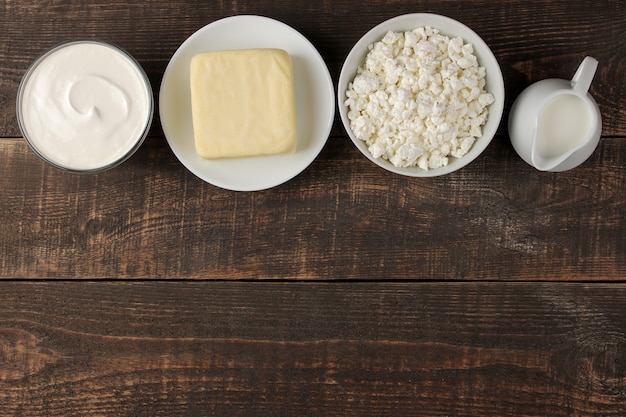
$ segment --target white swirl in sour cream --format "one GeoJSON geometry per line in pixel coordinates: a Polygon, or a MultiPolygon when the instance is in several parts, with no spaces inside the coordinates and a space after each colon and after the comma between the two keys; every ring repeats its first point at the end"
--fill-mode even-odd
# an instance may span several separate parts
{"type": "Polygon", "coordinates": [[[44,157],[57,164],[70,169],[83,170],[96,169],[113,163],[126,155],[143,135],[151,116],[151,97],[145,80],[133,61],[121,52],[108,45],[90,42],[68,44],[48,54],[33,70],[25,84],[21,104],[22,122],[31,143],[44,157]]]}

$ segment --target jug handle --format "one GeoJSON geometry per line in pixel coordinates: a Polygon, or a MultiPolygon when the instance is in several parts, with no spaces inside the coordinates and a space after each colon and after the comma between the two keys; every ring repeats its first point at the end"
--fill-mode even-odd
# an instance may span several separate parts
{"type": "Polygon", "coordinates": [[[594,76],[598,65],[598,61],[594,57],[586,56],[583,60],[579,66],[572,79],[571,82],[572,89],[577,93],[582,95],[586,94],[589,89],[594,76]]]}

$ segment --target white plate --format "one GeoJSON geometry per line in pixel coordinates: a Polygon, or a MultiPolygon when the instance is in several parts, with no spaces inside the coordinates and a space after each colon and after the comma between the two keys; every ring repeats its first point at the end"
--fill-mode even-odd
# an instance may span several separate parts
{"type": "Polygon", "coordinates": [[[311,43],[301,34],[286,24],[266,17],[243,15],[225,18],[209,24],[191,35],[177,50],[168,64],[160,87],[159,108],[163,131],[172,150],[181,163],[194,174],[205,181],[221,188],[238,191],[253,191],[267,189],[281,184],[291,179],[308,167],[317,156],[327,141],[333,121],[335,109],[335,94],[331,77],[323,58],[311,43]],[[268,47],[284,49],[291,55],[293,61],[298,141],[296,154],[217,160],[205,160],[196,155],[194,146],[189,79],[189,67],[191,58],[198,53],[210,51],[268,47]]]}

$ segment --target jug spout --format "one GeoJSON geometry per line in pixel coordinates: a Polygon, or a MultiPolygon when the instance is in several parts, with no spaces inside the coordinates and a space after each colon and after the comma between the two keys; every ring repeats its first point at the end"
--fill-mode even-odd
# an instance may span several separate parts
{"type": "Polygon", "coordinates": [[[533,166],[538,170],[543,171],[551,171],[555,169],[560,165],[566,161],[573,154],[582,147],[582,145],[578,146],[563,153],[558,155],[552,155],[548,153],[538,150],[537,141],[535,140],[532,150],[531,158],[533,166]]]}
{"type": "Polygon", "coordinates": [[[547,171],[553,170],[577,151],[586,145],[593,137],[597,123],[593,110],[586,98],[568,90],[564,90],[553,96],[541,107],[536,122],[531,153],[532,163],[537,169],[547,171]]]}
{"type": "Polygon", "coordinates": [[[583,60],[579,66],[572,79],[571,82],[572,89],[578,94],[583,95],[587,93],[590,87],[598,66],[598,62],[594,57],[587,56],[583,60]]]}

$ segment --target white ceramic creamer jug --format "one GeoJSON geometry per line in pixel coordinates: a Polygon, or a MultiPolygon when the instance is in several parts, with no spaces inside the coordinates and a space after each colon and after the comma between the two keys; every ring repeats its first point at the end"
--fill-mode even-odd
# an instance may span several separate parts
{"type": "Polygon", "coordinates": [[[596,148],[599,142],[602,124],[600,111],[595,101],[588,92],[599,62],[591,57],[586,57],[581,63],[571,81],[559,79],[547,79],[536,82],[525,89],[517,98],[513,104],[509,115],[508,128],[511,141],[515,150],[524,161],[542,171],[560,172],[574,168],[589,158],[596,148]]]}

